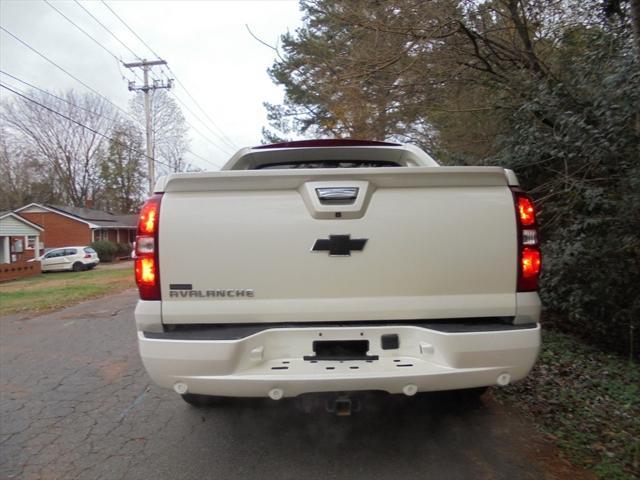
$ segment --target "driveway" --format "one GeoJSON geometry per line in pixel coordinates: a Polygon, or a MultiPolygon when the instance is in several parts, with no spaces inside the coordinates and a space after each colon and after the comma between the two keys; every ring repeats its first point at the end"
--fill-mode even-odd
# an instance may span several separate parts
{"type": "Polygon", "coordinates": [[[411,398],[381,394],[365,396],[362,410],[348,418],[328,415],[314,396],[276,402],[269,400],[232,400],[202,411],[189,406],[173,393],[151,385],[138,358],[132,314],[137,293],[129,292],[90,301],[54,313],[30,319],[11,316],[0,318],[0,478],[43,479],[201,479],[205,478],[344,479],[494,479],[591,478],[584,472],[573,468],[521,418],[492,402],[490,393],[477,402],[462,403],[447,395],[421,395],[411,398]]]}

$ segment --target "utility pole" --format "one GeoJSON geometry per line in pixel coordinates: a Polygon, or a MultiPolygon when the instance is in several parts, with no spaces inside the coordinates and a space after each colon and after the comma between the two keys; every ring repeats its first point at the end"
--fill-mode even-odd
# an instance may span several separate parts
{"type": "Polygon", "coordinates": [[[146,123],[146,145],[148,169],[149,187],[149,193],[153,194],[155,179],[155,173],[152,122],[152,116],[149,91],[159,89],[171,89],[173,80],[171,78],[166,82],[158,80],[154,80],[153,84],[149,84],[149,72],[151,67],[161,65],[167,65],[166,61],[160,59],[149,61],[143,58],[140,62],[124,63],[124,66],[130,69],[137,68],[142,68],[144,85],[138,86],[133,81],[129,82],[129,91],[144,91],[144,103],[146,123]]]}

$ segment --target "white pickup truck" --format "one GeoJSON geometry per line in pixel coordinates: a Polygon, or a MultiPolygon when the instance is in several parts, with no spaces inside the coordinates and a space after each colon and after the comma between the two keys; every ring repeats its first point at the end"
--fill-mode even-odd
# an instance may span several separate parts
{"type": "Polygon", "coordinates": [[[171,174],[158,180],[154,194],[142,208],[138,230],[135,271],[140,294],[135,314],[141,358],[150,376],[159,385],[173,389],[191,404],[201,404],[211,396],[293,397],[304,393],[375,390],[412,395],[421,391],[465,389],[508,384],[526,376],[537,358],[540,342],[538,282],[540,255],[535,209],[530,198],[520,190],[514,172],[496,167],[441,167],[423,151],[411,145],[349,140],[317,140],[258,146],[239,150],[219,172],[171,174]]]}

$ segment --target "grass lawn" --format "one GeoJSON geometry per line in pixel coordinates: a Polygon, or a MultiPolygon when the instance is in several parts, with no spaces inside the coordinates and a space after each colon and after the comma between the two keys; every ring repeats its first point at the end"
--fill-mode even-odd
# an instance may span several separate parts
{"type": "Polygon", "coordinates": [[[135,286],[134,276],[131,268],[115,269],[103,269],[99,267],[93,270],[80,272],[60,272],[43,274],[36,276],[4,283],[0,283],[0,316],[15,313],[34,313],[57,309],[75,304],[87,299],[111,293],[115,293],[135,286]]]}
{"type": "Polygon", "coordinates": [[[506,402],[525,412],[544,433],[564,450],[572,461],[591,470],[601,479],[616,480],[640,478],[640,365],[589,346],[574,337],[551,330],[543,331],[543,344],[541,354],[537,364],[525,380],[504,389],[493,389],[495,397],[502,402],[506,402]]]}

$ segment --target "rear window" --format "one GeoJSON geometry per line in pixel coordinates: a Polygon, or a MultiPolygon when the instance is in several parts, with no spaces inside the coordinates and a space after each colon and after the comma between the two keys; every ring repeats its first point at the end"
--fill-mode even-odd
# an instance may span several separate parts
{"type": "Polygon", "coordinates": [[[360,168],[383,167],[400,167],[401,165],[392,161],[373,161],[365,160],[361,161],[357,160],[344,160],[318,160],[320,161],[300,162],[292,162],[270,163],[255,166],[254,169],[306,169],[329,168],[360,168]]]}
{"type": "Polygon", "coordinates": [[[88,247],[87,247],[85,247],[84,250],[85,254],[86,253],[92,254],[97,252],[92,248],[88,247]]]}

